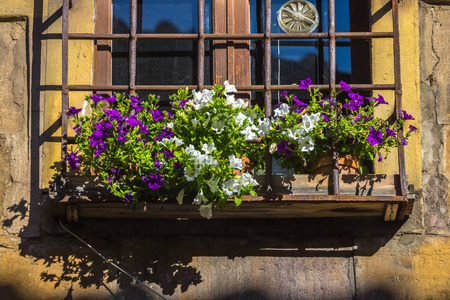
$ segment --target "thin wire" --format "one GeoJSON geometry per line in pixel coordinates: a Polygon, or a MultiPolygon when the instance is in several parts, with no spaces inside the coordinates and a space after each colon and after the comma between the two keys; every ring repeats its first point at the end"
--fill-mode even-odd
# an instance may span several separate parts
{"type": "Polygon", "coordinates": [[[168,299],[163,296],[141,281],[118,266],[114,263],[110,261],[104,256],[90,245],[75,234],[62,225],[61,219],[59,219],[59,222],[62,228],[65,230],[92,250],[104,260],[104,261],[113,266],[123,273],[127,275],[146,288],[155,294],[163,299],[168,300],[168,299]]]}

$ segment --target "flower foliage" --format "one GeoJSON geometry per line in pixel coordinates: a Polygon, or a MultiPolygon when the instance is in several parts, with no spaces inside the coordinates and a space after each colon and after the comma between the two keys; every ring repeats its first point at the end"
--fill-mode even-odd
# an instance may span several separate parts
{"type": "Polygon", "coordinates": [[[194,204],[200,205],[200,214],[210,218],[212,206],[225,207],[229,198],[233,197],[238,206],[244,194],[255,194],[254,187],[258,184],[244,164],[244,157],[256,161],[263,161],[264,144],[247,142],[264,136],[270,129],[269,120],[263,118],[263,111],[258,107],[250,108],[246,101],[234,97],[235,87],[226,82],[224,87],[216,84],[212,90],[195,91],[181,90],[171,97],[171,111],[160,110],[158,106],[159,98],[151,94],[148,100],[142,100],[135,94],[126,97],[120,94],[106,98],[99,95],[86,96],[86,103],[91,106],[92,114],[86,117],[80,109],[71,107],[66,114],[77,124],[74,128],[78,150],[70,152],[67,158],[70,167],[81,172],[98,174],[109,187],[114,195],[122,198],[125,202],[135,204],[153,198],[164,198],[173,190],[179,191],[177,199],[180,204],[183,200],[185,194],[195,193],[194,204]]]}
{"type": "Polygon", "coordinates": [[[300,82],[299,88],[309,90],[311,99],[307,103],[298,100],[296,96],[283,93],[286,103],[282,103],[274,110],[273,129],[270,134],[271,145],[270,150],[276,157],[281,158],[284,167],[291,167],[298,172],[304,171],[321,156],[329,154],[333,144],[337,151],[354,155],[360,159],[368,159],[372,160],[378,155],[378,161],[382,160],[381,151],[389,152],[393,148],[407,144],[407,140],[417,128],[411,125],[403,138],[397,136],[398,131],[403,128],[405,121],[415,119],[403,110],[401,116],[394,123],[374,116],[374,110],[377,106],[388,104],[380,94],[376,97],[364,97],[352,91],[349,85],[343,81],[339,83],[341,87],[340,91],[332,90],[329,97],[325,97],[316,89],[309,88],[312,82],[309,78],[300,82]],[[338,96],[346,99],[338,101],[338,96]]]}

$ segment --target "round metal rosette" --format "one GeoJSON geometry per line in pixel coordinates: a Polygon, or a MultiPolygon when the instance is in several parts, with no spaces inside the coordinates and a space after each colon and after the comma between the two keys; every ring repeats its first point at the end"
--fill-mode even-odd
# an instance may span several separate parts
{"type": "Polygon", "coordinates": [[[303,0],[292,0],[287,2],[279,9],[278,14],[278,23],[282,30],[287,33],[309,33],[315,30],[319,22],[319,18],[318,13],[314,5],[307,1],[303,0]]]}

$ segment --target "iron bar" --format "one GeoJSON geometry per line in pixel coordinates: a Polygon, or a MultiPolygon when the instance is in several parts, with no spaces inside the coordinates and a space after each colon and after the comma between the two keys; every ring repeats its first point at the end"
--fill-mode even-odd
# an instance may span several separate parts
{"type": "MultiPolygon", "coordinates": [[[[128,90],[128,85],[123,85],[69,85],[69,89],[75,91],[124,91],[128,90]]],[[[135,90],[148,91],[154,90],[157,91],[166,91],[182,89],[187,87],[190,89],[199,89],[199,85],[135,85],[135,90]]],[[[349,84],[353,91],[389,90],[395,90],[395,84],[349,84]]],[[[265,91],[265,85],[237,85],[236,90],[265,91]]],[[[293,84],[289,85],[270,85],[271,91],[294,90],[298,90],[298,84],[293,84]]],[[[317,88],[320,90],[330,90],[330,84],[321,84],[319,85],[311,85],[311,88],[317,88]]],[[[211,89],[213,85],[204,85],[203,88],[211,89]]],[[[339,89],[340,85],[336,84],[334,88],[339,89]]]]}
{"type": "Polygon", "coordinates": [[[67,153],[68,119],[66,113],[68,109],[69,103],[68,73],[68,47],[69,5],[69,0],[63,0],[62,17],[62,92],[61,131],[61,173],[60,190],[62,194],[64,194],[66,181],[67,169],[66,157],[67,153]]]}
{"type": "MultiPolygon", "coordinates": [[[[265,17],[264,40],[264,95],[265,117],[270,118],[272,111],[271,88],[271,0],[265,0],[265,17]]],[[[269,151],[269,145],[267,145],[266,150],[265,158],[266,170],[266,178],[265,185],[266,195],[270,194],[272,190],[272,157],[269,151]]]]}
{"type": "MultiPolygon", "coordinates": [[[[200,31],[199,34],[166,33],[136,33],[136,39],[174,40],[197,40],[200,36],[200,31]]],[[[394,32],[340,32],[335,34],[335,39],[362,39],[385,38],[394,38],[394,32]]],[[[71,33],[68,35],[69,39],[82,40],[126,40],[130,39],[130,34],[101,34],[79,33],[71,33]]],[[[264,40],[266,36],[262,33],[246,34],[204,34],[204,40],[227,40],[231,39],[236,40],[264,40]]],[[[329,39],[329,33],[324,32],[322,33],[275,33],[271,34],[271,40],[302,39],[329,39]]]]}
{"type": "MultiPolygon", "coordinates": [[[[395,94],[396,110],[397,118],[402,118],[402,88],[401,79],[400,56],[399,26],[398,13],[398,0],[392,0],[392,11],[393,27],[394,37],[393,42],[394,60],[394,64],[395,86],[396,84],[395,94]]],[[[400,179],[400,184],[402,195],[406,195],[407,191],[407,186],[405,169],[405,165],[404,146],[400,143],[398,150],[398,159],[400,179]]],[[[403,129],[400,129],[398,133],[398,138],[401,139],[403,138],[403,129]]]]}
{"type": "MultiPolygon", "coordinates": [[[[336,48],[335,25],[335,0],[329,0],[328,6],[328,11],[329,17],[328,22],[329,30],[329,89],[335,89],[336,73],[336,48]]],[[[339,172],[338,159],[339,155],[335,141],[332,141],[332,171],[333,193],[335,195],[339,195],[339,172]]]]}
{"type": "Polygon", "coordinates": [[[204,0],[198,0],[198,41],[198,76],[197,80],[198,88],[199,90],[203,90],[205,71],[205,54],[204,25],[204,9],[205,5],[204,0]]]}
{"type": "Polygon", "coordinates": [[[136,74],[136,47],[137,41],[136,37],[137,25],[137,0],[130,0],[130,29],[129,52],[129,92],[130,94],[135,92],[136,74]]]}

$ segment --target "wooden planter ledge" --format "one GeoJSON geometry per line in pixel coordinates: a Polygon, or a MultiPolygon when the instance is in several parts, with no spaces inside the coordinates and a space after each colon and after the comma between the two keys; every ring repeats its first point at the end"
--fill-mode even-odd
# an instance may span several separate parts
{"type": "MultiPolygon", "coordinates": [[[[272,181],[272,191],[269,195],[260,190],[258,196],[244,196],[240,207],[236,207],[231,199],[226,209],[222,211],[218,208],[213,208],[213,219],[240,218],[307,218],[330,217],[370,216],[381,216],[386,221],[403,220],[405,216],[411,214],[415,198],[413,185],[408,186],[408,192],[406,196],[401,196],[399,175],[339,175],[340,195],[332,195],[333,189],[331,178],[327,175],[314,175],[303,174],[299,175],[274,175],[272,181]]],[[[61,197],[54,197],[52,201],[52,214],[71,221],[76,221],[80,218],[145,218],[176,219],[180,218],[195,219],[202,218],[198,211],[199,207],[192,204],[192,200],[184,200],[184,204],[180,205],[176,203],[175,199],[168,199],[163,201],[153,200],[148,201],[144,211],[144,204],[139,204],[134,210],[109,194],[102,185],[94,182],[93,178],[71,176],[66,185],[66,193],[61,197]]],[[[264,176],[255,176],[259,182],[264,186],[264,176]]]]}

